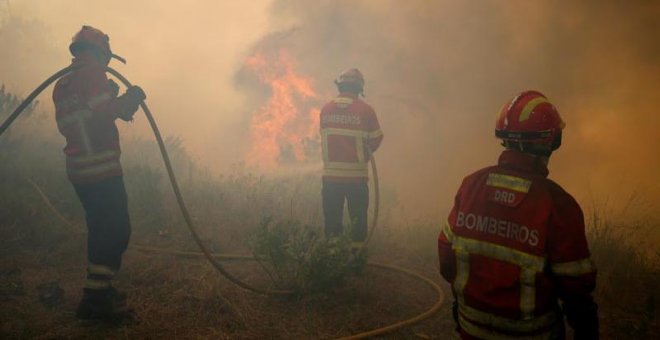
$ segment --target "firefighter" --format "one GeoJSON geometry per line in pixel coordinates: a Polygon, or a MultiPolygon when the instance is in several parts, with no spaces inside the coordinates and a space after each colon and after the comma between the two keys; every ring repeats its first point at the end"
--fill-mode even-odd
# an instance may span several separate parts
{"type": "Polygon", "coordinates": [[[105,68],[113,57],[123,60],[112,53],[109,43],[109,37],[101,31],[89,26],[84,26],[73,38],[69,48],[73,56],[72,65],[78,68],[56,82],[53,95],[56,111],[56,120],[59,131],[66,139],[65,153],[67,174],[85,210],[88,233],[87,246],[88,266],[83,296],[76,313],[80,320],[98,320],[115,323],[133,319],[133,312],[127,307],[124,294],[118,292],[112,285],[112,279],[120,268],[123,254],[127,247],[131,230],[128,212],[126,191],[123,182],[118,131],[114,121],[118,118],[129,122],[146,96],[140,87],[134,86],[118,97],[118,85],[106,77],[105,68]]]}
{"type": "Polygon", "coordinates": [[[560,147],[564,124],[558,112],[542,93],[527,90],[509,101],[500,112],[495,132],[505,148],[500,157],[497,165],[482,169],[466,177],[455,196],[454,206],[438,239],[438,247],[441,275],[451,283],[455,300],[453,313],[462,339],[505,339],[514,338],[564,339],[564,314],[577,339],[598,339],[597,306],[591,295],[596,283],[596,270],[591,259],[585,234],[584,218],[580,207],[573,197],[547,177],[548,173],[547,165],[552,152],[560,147]]]}
{"type": "Polygon", "coordinates": [[[365,241],[367,236],[367,214],[369,198],[368,182],[368,163],[373,152],[377,150],[383,138],[376,114],[372,107],[359,98],[359,94],[363,96],[364,78],[358,69],[353,68],[343,72],[335,82],[339,95],[323,107],[320,114],[320,128],[324,168],[322,180],[322,203],[324,214],[326,235],[337,235],[343,233],[343,222],[344,204],[347,200],[352,227],[351,237],[356,245],[365,241]]]}

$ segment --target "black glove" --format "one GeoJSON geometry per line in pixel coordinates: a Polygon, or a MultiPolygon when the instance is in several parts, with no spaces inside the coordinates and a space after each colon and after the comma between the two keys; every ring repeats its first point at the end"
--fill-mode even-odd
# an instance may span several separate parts
{"type": "Polygon", "coordinates": [[[119,90],[119,86],[116,82],[111,79],[109,79],[108,82],[108,87],[109,87],[112,98],[116,98],[118,96],[119,90]]]}
{"type": "Polygon", "coordinates": [[[455,330],[458,332],[460,332],[460,327],[458,309],[458,303],[455,299],[452,304],[452,316],[455,322],[456,326],[455,330]]]}
{"type": "Polygon", "coordinates": [[[591,296],[572,296],[563,299],[563,311],[570,326],[573,328],[576,340],[595,340],[599,339],[599,322],[597,312],[598,307],[591,296]]]}
{"type": "Polygon", "coordinates": [[[138,86],[132,86],[120,97],[123,103],[121,111],[118,116],[121,119],[125,121],[133,121],[133,116],[139,107],[140,103],[147,98],[143,90],[138,86]]]}
{"type": "Polygon", "coordinates": [[[132,99],[136,101],[138,105],[143,101],[146,99],[146,95],[142,89],[138,86],[131,86],[126,92],[132,99]]]}

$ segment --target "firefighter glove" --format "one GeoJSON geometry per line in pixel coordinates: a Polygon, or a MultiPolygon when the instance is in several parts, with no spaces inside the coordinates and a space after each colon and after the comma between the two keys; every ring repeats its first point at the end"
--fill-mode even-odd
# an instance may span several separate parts
{"type": "Polygon", "coordinates": [[[127,93],[133,100],[137,102],[137,106],[138,105],[143,101],[146,99],[146,95],[144,91],[138,86],[131,86],[127,91],[127,93]]]}
{"type": "Polygon", "coordinates": [[[121,119],[125,121],[133,121],[133,116],[139,107],[140,103],[146,98],[144,91],[138,86],[131,86],[121,98],[123,102],[123,106],[118,116],[121,119]]]}
{"type": "Polygon", "coordinates": [[[452,314],[453,320],[454,320],[456,325],[456,329],[455,329],[458,333],[460,330],[459,315],[458,308],[458,304],[456,300],[455,299],[452,303],[452,314]]]}
{"type": "Polygon", "coordinates": [[[598,307],[591,296],[581,296],[579,297],[572,297],[564,299],[563,308],[564,313],[569,324],[574,329],[575,339],[580,340],[595,340],[599,339],[599,322],[597,312],[598,307]]]}

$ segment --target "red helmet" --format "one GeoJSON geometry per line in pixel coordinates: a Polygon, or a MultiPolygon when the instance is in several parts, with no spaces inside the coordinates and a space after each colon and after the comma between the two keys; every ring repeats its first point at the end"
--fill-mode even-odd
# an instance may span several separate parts
{"type": "Polygon", "coordinates": [[[365,83],[364,78],[361,72],[356,68],[352,68],[342,72],[335,82],[336,84],[345,83],[349,83],[354,84],[363,89],[365,83]]]}
{"type": "Polygon", "coordinates": [[[75,34],[69,47],[71,53],[75,56],[82,47],[87,47],[91,46],[109,57],[115,58],[124,63],[126,60],[112,53],[109,43],[109,37],[100,30],[90,26],[84,25],[79,32],[75,34]]]}
{"type": "Polygon", "coordinates": [[[496,124],[495,135],[506,142],[511,142],[533,144],[544,147],[551,151],[559,147],[560,143],[561,132],[565,125],[554,105],[551,104],[543,94],[537,91],[525,91],[512,99],[504,106],[499,114],[496,124]]]}

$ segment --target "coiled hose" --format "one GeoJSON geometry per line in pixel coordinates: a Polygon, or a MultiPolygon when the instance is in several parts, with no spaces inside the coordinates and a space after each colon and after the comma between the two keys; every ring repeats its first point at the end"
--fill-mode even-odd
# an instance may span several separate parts
{"type": "MultiPolygon", "coordinates": [[[[155,248],[136,246],[132,247],[139,250],[186,256],[204,256],[212,266],[231,282],[240,287],[260,294],[284,296],[294,294],[294,290],[280,290],[259,288],[240,280],[227,271],[217,259],[232,260],[253,260],[252,256],[236,255],[213,254],[203,242],[199,236],[197,229],[189,213],[180,190],[163,140],[155,120],[144,100],[140,105],[145,114],[156,139],[178,204],[187,226],[193,238],[202,252],[186,252],[155,248]]],[[[346,337],[341,339],[360,339],[389,333],[421,321],[429,317],[439,310],[443,303],[444,297],[442,290],[435,282],[421,275],[407,269],[398,266],[369,262],[368,264],[375,267],[401,272],[424,282],[436,291],[438,299],[430,309],[412,318],[380,328],[346,337]]],[[[47,79],[32,92],[9,116],[0,127],[0,137],[14,121],[35,98],[53,82],[74,70],[75,66],[71,65],[57,72],[47,79]]],[[[371,166],[374,183],[375,199],[374,215],[369,233],[362,249],[366,248],[377,226],[378,221],[380,198],[378,176],[375,158],[371,154],[371,166]]],[[[118,79],[128,88],[133,85],[121,74],[107,65],[106,71],[118,79]]],[[[30,182],[39,192],[41,196],[49,205],[51,209],[55,210],[43,193],[35,183],[30,182]]]]}

